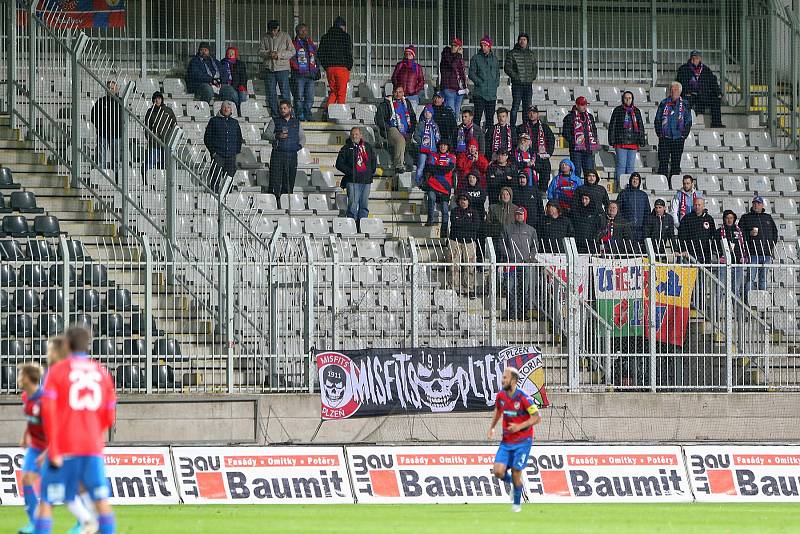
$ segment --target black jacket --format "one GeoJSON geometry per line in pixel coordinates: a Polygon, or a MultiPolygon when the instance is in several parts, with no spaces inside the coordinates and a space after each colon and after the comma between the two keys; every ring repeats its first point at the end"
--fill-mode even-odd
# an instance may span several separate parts
{"type": "Polygon", "coordinates": [[[243,140],[239,123],[234,117],[223,117],[218,115],[211,118],[206,128],[204,139],[204,143],[211,154],[226,157],[236,156],[241,150],[243,140]]]}
{"type": "MultiPolygon", "coordinates": [[[[699,79],[699,94],[705,97],[718,97],[721,93],[717,77],[709,67],[704,64],[699,79]]],[[[687,62],[680,66],[677,71],[676,79],[682,86],[682,96],[687,97],[695,92],[691,89],[690,80],[693,75],[693,66],[687,62]]]]}
{"type": "MultiPolygon", "coordinates": [[[[574,117],[575,111],[570,111],[565,117],[563,121],[561,134],[565,139],[570,151],[574,151],[574,117]]],[[[594,138],[599,144],[599,140],[597,130],[597,125],[595,116],[587,110],[590,125],[594,138]]],[[[588,139],[587,141],[587,147],[588,145],[588,139]]]]}
{"type": "Polygon", "coordinates": [[[639,247],[634,248],[634,235],[631,223],[620,215],[617,215],[613,220],[608,217],[605,218],[603,228],[601,231],[601,240],[606,251],[612,253],[625,253],[640,252],[639,247]]]}
{"type": "Polygon", "coordinates": [[[751,210],[751,211],[741,216],[739,222],[739,226],[743,233],[748,250],[751,256],[773,256],[774,247],[778,239],[778,231],[773,219],[770,214],[763,212],[759,214],[751,210]],[[753,228],[759,228],[758,235],[754,237],[749,234],[753,228]]]}
{"type": "Polygon", "coordinates": [[[97,131],[97,135],[101,137],[114,139],[119,138],[121,131],[121,118],[122,112],[121,105],[110,96],[107,95],[97,100],[91,111],[91,121],[97,131]]]}
{"type": "Polygon", "coordinates": [[[572,224],[569,218],[563,215],[555,219],[545,216],[540,225],[539,230],[539,236],[543,244],[543,252],[562,252],[561,240],[567,237],[574,237],[574,232],[572,224]]]}
{"type": "Polygon", "coordinates": [[[433,120],[437,125],[439,129],[442,141],[448,142],[450,152],[455,153],[455,149],[457,122],[454,111],[444,104],[440,106],[432,105],[434,112],[433,120]]]}
{"type": "Polygon", "coordinates": [[[345,67],[349,70],[352,70],[354,62],[353,53],[353,41],[351,35],[346,32],[337,26],[332,26],[327,33],[323,35],[320,41],[316,57],[319,64],[326,70],[330,67],[341,66],[345,67]]]}
{"type": "Polygon", "coordinates": [[[499,195],[502,187],[509,187],[514,191],[518,182],[518,170],[516,164],[509,159],[508,163],[504,166],[500,166],[495,162],[491,163],[487,169],[486,177],[487,185],[487,193],[490,204],[499,203],[499,195]]]}
{"type": "MultiPolygon", "coordinates": [[[[387,129],[391,127],[391,121],[394,115],[394,111],[388,99],[385,99],[378,105],[374,121],[384,139],[388,139],[387,133],[387,129]]],[[[417,120],[412,103],[405,98],[405,104],[407,108],[410,122],[410,126],[409,130],[405,135],[406,139],[410,139],[416,130],[417,120]]]]}
{"type": "Polygon", "coordinates": [[[582,195],[588,195],[591,200],[591,206],[603,213],[607,212],[608,206],[610,202],[606,188],[596,183],[594,184],[590,184],[584,181],[583,185],[579,186],[576,190],[573,199],[573,209],[581,203],[580,199],[582,195]]]}
{"type": "MultiPolygon", "coordinates": [[[[160,140],[166,142],[177,123],[175,115],[172,109],[168,106],[162,103],[159,107],[153,106],[148,109],[145,115],[145,124],[155,135],[160,140]]],[[[155,146],[151,141],[150,145],[155,146]]]]}
{"type": "Polygon", "coordinates": [[[526,223],[534,228],[538,228],[544,216],[541,194],[537,188],[533,186],[522,186],[518,185],[514,190],[514,203],[518,206],[524,207],[527,211],[527,216],[526,223]]]}
{"type": "MultiPolygon", "coordinates": [[[[485,156],[491,161],[494,155],[494,151],[493,142],[495,130],[502,127],[500,124],[494,124],[486,128],[485,135],[485,156]]],[[[507,147],[508,143],[507,134],[510,130],[511,141],[511,151],[509,151],[509,155],[517,146],[518,135],[516,127],[512,125],[507,125],[510,127],[505,131],[501,130],[500,148],[507,147]]]]}
{"type": "Polygon", "coordinates": [[[469,185],[460,193],[469,197],[470,201],[470,205],[478,214],[481,221],[484,221],[486,217],[486,210],[485,203],[487,196],[486,191],[476,184],[474,187],[469,185]]]}
{"type": "Polygon", "coordinates": [[[521,125],[517,127],[517,136],[521,133],[526,133],[530,136],[532,144],[532,150],[538,154],[538,142],[539,128],[543,129],[546,151],[551,157],[555,149],[555,136],[548,124],[540,119],[535,125],[530,121],[526,119],[521,125]]]}
{"type": "Polygon", "coordinates": [[[675,235],[674,222],[672,215],[666,212],[663,217],[658,217],[653,211],[645,216],[643,224],[642,235],[643,239],[650,238],[658,248],[658,243],[671,242],[675,235]]]}
{"type": "Polygon", "coordinates": [[[360,184],[371,184],[377,168],[377,159],[375,151],[371,144],[362,139],[367,155],[366,169],[359,173],[356,169],[356,159],[357,147],[353,144],[352,140],[348,138],[343,146],[338,153],[335,166],[340,171],[344,174],[341,185],[344,188],[348,182],[360,184]]]}
{"type": "Polygon", "coordinates": [[[719,239],[719,234],[716,229],[714,220],[705,210],[702,215],[698,215],[693,211],[684,216],[679,227],[678,237],[682,241],[684,249],[700,263],[710,263],[712,259],[713,246],[719,239]]]}
{"type": "Polygon", "coordinates": [[[587,207],[580,203],[576,204],[572,209],[569,214],[577,247],[580,253],[596,252],[599,238],[604,226],[605,217],[598,207],[591,201],[587,207]]]}
{"type": "Polygon", "coordinates": [[[450,212],[450,239],[462,242],[472,242],[478,238],[481,234],[483,223],[477,211],[471,206],[465,209],[458,206],[450,212]]]}
{"type": "Polygon", "coordinates": [[[634,112],[638,126],[638,132],[632,128],[626,130],[623,126],[625,117],[624,107],[620,105],[613,110],[609,125],[609,146],[624,145],[635,145],[642,147],[646,145],[646,139],[645,126],[639,108],[635,108],[634,112]]]}

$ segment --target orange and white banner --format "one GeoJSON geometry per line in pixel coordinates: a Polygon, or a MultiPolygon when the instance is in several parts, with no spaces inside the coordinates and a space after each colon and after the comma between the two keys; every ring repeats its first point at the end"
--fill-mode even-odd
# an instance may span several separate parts
{"type": "Polygon", "coordinates": [[[722,446],[688,446],[684,448],[695,499],[700,502],[750,501],[755,502],[800,502],[800,446],[768,446],[724,445],[722,446]]]}
{"type": "MultiPolygon", "coordinates": [[[[168,447],[156,448],[139,447],[133,448],[112,447],[105,450],[105,467],[109,485],[112,504],[121,505],[137,504],[142,505],[167,504],[179,504],[179,498],[172,467],[172,461],[168,447]]],[[[22,485],[22,475],[21,471],[25,450],[20,448],[0,448],[0,505],[24,505],[21,489],[22,485]]]]}
{"type": "Polygon", "coordinates": [[[342,447],[190,447],[172,449],[175,462],[182,500],[188,504],[280,504],[352,503],[353,499],[342,447]]]}

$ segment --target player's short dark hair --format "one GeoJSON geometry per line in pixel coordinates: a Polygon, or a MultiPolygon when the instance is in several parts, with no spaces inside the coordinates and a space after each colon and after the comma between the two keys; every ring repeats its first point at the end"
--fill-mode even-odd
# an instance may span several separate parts
{"type": "Polygon", "coordinates": [[[74,353],[84,353],[88,352],[91,335],[87,329],[79,326],[71,326],[66,333],[66,339],[67,339],[70,351],[74,353]]]}
{"type": "Polygon", "coordinates": [[[42,368],[38,364],[32,363],[26,363],[21,366],[19,372],[21,376],[24,376],[29,379],[32,383],[39,384],[41,380],[42,374],[42,368]]]}
{"type": "Polygon", "coordinates": [[[279,101],[279,106],[284,105],[284,104],[291,108],[292,108],[292,104],[289,100],[283,99],[279,101]]]}
{"type": "Polygon", "coordinates": [[[64,336],[56,336],[48,339],[48,350],[51,350],[57,353],[59,357],[59,360],[67,358],[69,356],[70,350],[69,344],[67,338],[64,336]]]}

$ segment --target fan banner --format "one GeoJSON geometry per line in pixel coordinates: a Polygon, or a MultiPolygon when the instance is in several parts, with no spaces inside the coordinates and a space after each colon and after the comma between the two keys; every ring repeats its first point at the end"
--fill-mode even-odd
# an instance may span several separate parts
{"type": "Polygon", "coordinates": [[[592,259],[592,276],[596,298],[596,308],[601,317],[614,326],[612,335],[616,337],[636,336],[641,337],[644,331],[644,292],[648,271],[645,267],[644,259],[592,259]]]}
{"type": "Polygon", "coordinates": [[[500,390],[503,371],[507,365],[517,368],[520,373],[519,387],[532,396],[538,406],[548,406],[544,380],[543,357],[540,350],[533,346],[504,347],[427,348],[395,349],[380,348],[342,352],[324,351],[315,353],[321,396],[321,416],[324,421],[363,416],[381,416],[412,413],[442,413],[472,411],[486,411],[493,408],[496,394],[500,390]]]}
{"type": "MultiPolygon", "coordinates": [[[[125,0],[39,0],[36,9],[36,16],[42,20],[47,26],[58,28],[86,29],[93,28],[124,28],[126,24],[126,6],[125,0]]],[[[25,19],[21,18],[20,22],[25,23],[25,19]]]]}

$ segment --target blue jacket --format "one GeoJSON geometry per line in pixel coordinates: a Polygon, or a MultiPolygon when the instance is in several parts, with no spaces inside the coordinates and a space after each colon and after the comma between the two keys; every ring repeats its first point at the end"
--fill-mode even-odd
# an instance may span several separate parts
{"type": "Polygon", "coordinates": [[[213,77],[209,75],[206,66],[212,73],[216,72],[218,81],[222,77],[223,73],[222,67],[219,61],[210,56],[205,59],[197,53],[190,61],[187,70],[187,76],[186,83],[188,92],[193,93],[197,91],[200,85],[205,84],[210,84],[214,81],[213,77]]]}
{"type": "Polygon", "coordinates": [[[582,178],[575,174],[575,165],[569,158],[565,158],[560,162],[555,174],[551,180],[547,192],[547,199],[558,202],[562,212],[569,211],[573,205],[576,189],[584,184],[582,178]],[[562,163],[567,163],[571,169],[570,175],[566,177],[561,176],[560,168],[562,163]]]}
{"type": "Polygon", "coordinates": [[[668,122],[668,128],[664,130],[662,123],[664,109],[667,103],[671,101],[671,97],[667,97],[659,104],[654,122],[655,129],[656,133],[659,138],[677,139],[686,138],[691,130],[692,124],[691,108],[688,99],[679,98],[683,101],[684,113],[684,119],[683,129],[679,128],[678,119],[679,114],[676,112],[671,115],[668,122]]]}
{"type": "Polygon", "coordinates": [[[647,215],[651,210],[648,194],[639,188],[635,188],[629,184],[619,195],[617,200],[622,218],[626,219],[630,223],[634,239],[641,242],[642,236],[642,229],[644,221],[647,215]]]}
{"type": "Polygon", "coordinates": [[[224,157],[231,157],[235,156],[240,152],[243,141],[240,127],[238,121],[232,117],[225,117],[218,115],[211,118],[206,128],[204,138],[204,142],[207,148],[212,155],[218,155],[224,157]]]}

